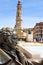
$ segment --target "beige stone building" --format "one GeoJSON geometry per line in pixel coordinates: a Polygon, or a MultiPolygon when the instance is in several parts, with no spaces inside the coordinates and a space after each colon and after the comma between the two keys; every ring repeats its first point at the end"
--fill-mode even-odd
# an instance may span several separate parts
{"type": "Polygon", "coordinates": [[[22,5],[20,0],[18,0],[17,8],[16,19],[16,23],[14,28],[16,32],[17,36],[17,37],[22,38],[23,33],[22,30],[22,5]]]}
{"type": "Polygon", "coordinates": [[[43,22],[39,22],[41,23],[36,23],[36,25],[34,27],[33,32],[33,36],[35,40],[36,38],[36,41],[41,42],[43,42],[43,22]]]}
{"type": "Polygon", "coordinates": [[[22,5],[20,0],[18,0],[17,8],[16,19],[16,23],[14,29],[14,31],[16,31],[17,38],[26,38],[26,34],[27,33],[23,32],[22,25],[22,5]]]}

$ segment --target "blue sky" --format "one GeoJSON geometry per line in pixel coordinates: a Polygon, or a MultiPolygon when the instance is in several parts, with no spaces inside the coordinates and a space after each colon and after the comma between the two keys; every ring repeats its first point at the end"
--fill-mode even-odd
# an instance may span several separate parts
{"type": "MultiPolygon", "coordinates": [[[[21,0],[22,4],[22,15],[23,23],[22,21],[23,26],[22,24],[23,28],[29,28],[34,27],[34,25],[38,22],[43,22],[43,0],[21,0]]],[[[17,7],[18,0],[0,0],[0,28],[5,27],[14,27],[16,22],[16,13],[17,9],[16,11],[17,7]]]]}

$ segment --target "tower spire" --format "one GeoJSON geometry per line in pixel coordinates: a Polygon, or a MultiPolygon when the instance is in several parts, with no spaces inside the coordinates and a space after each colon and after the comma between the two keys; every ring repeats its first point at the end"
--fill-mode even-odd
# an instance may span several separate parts
{"type": "Polygon", "coordinates": [[[18,0],[17,9],[16,18],[16,22],[15,29],[17,33],[21,32],[22,28],[22,7],[21,0],[18,0]]]}
{"type": "Polygon", "coordinates": [[[18,0],[17,8],[16,19],[16,31],[18,29],[22,29],[22,7],[21,2],[22,1],[18,0]]]}

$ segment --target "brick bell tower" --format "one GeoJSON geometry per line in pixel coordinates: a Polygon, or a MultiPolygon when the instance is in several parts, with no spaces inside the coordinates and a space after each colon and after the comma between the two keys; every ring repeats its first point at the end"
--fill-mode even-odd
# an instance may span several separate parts
{"type": "Polygon", "coordinates": [[[21,0],[18,0],[17,8],[16,19],[15,31],[16,31],[18,37],[21,37],[22,35],[22,7],[21,0]]]}

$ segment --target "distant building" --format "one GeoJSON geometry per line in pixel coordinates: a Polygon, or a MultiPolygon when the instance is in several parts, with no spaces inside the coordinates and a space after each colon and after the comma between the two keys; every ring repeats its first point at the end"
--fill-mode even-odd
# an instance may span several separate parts
{"type": "Polygon", "coordinates": [[[27,41],[33,42],[33,31],[30,32],[32,33],[28,33],[27,36],[27,41]]]}
{"type": "Polygon", "coordinates": [[[36,41],[41,42],[43,42],[43,22],[39,22],[41,23],[36,23],[36,24],[33,30],[33,36],[35,40],[36,38],[36,41]]]}
{"type": "Polygon", "coordinates": [[[26,40],[32,42],[33,40],[33,28],[26,28],[22,30],[27,34],[26,36],[26,40]]]}

